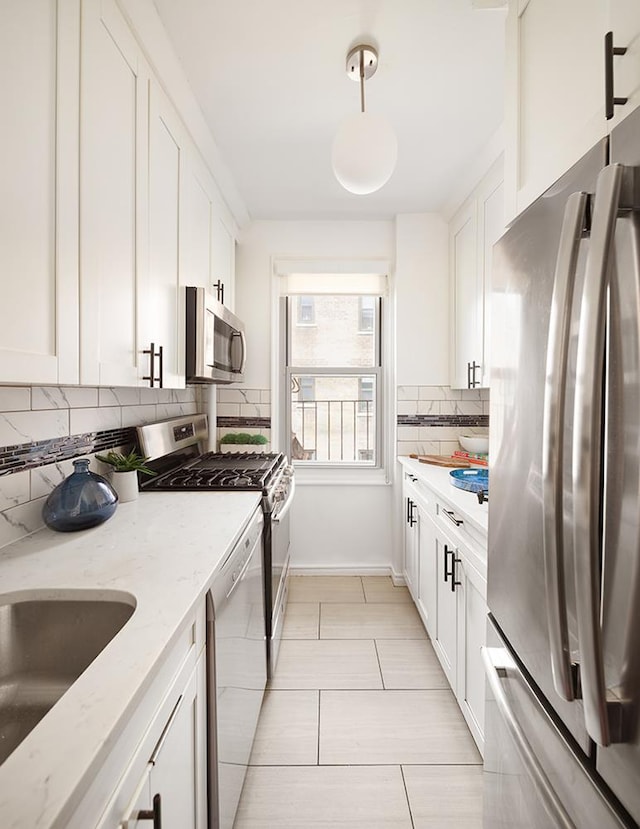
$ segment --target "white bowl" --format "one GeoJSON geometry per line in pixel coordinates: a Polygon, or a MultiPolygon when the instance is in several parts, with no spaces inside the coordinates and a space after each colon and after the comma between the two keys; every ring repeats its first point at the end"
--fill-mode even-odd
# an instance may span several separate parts
{"type": "Polygon", "coordinates": [[[468,452],[488,454],[489,440],[488,436],[476,435],[461,435],[458,439],[463,449],[468,452]]]}

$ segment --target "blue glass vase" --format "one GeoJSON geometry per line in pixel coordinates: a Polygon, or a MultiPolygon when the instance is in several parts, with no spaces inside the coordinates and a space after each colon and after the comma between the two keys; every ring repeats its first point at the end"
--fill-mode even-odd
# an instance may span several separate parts
{"type": "Polygon", "coordinates": [[[99,525],[112,516],[116,509],[119,497],[107,480],[98,474],[89,471],[89,459],[83,458],[73,461],[74,471],[51,492],[43,508],[43,517],[47,526],[54,530],[62,532],[71,532],[90,528],[99,525]]]}

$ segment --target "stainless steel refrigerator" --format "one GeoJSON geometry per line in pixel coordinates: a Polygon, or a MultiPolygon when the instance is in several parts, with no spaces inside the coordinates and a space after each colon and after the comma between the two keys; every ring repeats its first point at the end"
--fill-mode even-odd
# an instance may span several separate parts
{"type": "Polygon", "coordinates": [[[489,629],[484,657],[489,689],[486,728],[484,828],[489,829],[635,827],[640,819],[640,112],[633,113],[518,217],[495,247],[492,291],[491,446],[488,583],[489,629]]]}

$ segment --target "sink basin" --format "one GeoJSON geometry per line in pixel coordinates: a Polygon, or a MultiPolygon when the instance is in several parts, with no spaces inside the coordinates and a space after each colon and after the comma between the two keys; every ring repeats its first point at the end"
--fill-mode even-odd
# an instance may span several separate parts
{"type": "Polygon", "coordinates": [[[83,591],[75,597],[67,591],[59,596],[35,597],[31,594],[22,598],[0,595],[0,765],[7,758],[121,629],[134,612],[136,599],[126,593],[112,593],[106,598],[83,591]]]}

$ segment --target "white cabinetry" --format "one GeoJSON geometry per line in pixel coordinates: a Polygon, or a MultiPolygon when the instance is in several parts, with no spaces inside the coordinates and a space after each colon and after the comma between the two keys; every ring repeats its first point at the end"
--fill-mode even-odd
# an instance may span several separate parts
{"type": "Polygon", "coordinates": [[[486,601],[486,536],[473,527],[467,527],[464,515],[428,486],[424,479],[405,468],[403,472],[405,543],[405,578],[440,663],[478,747],[483,751],[485,684],[480,648],[485,644],[487,608],[486,601]],[[414,525],[410,526],[411,503],[413,507],[414,525]]]}
{"type": "Polygon", "coordinates": [[[506,150],[505,155],[506,215],[509,222],[555,181],[614,126],[640,104],[640,4],[633,0],[550,0],[515,0],[509,3],[506,31],[506,150]],[[607,31],[613,31],[614,46],[627,48],[627,53],[613,58],[614,96],[629,99],[625,106],[616,106],[612,120],[605,119],[604,37],[607,31]]]}
{"type": "Polygon", "coordinates": [[[190,624],[170,650],[144,696],[131,715],[76,811],[64,825],[69,829],[152,829],[153,821],[143,814],[152,815],[155,799],[158,794],[163,826],[185,829],[207,829],[207,746],[205,610],[201,602],[190,624]]]}
{"type": "Polygon", "coordinates": [[[80,172],[81,378],[82,384],[136,386],[144,373],[143,355],[139,353],[139,308],[141,273],[144,267],[144,206],[146,185],[148,74],[139,47],[113,0],[85,0],[82,9],[80,172]]]}
{"type": "Polygon", "coordinates": [[[74,0],[6,0],[2,5],[2,25],[0,29],[0,101],[4,115],[2,127],[2,154],[0,159],[1,225],[0,264],[2,283],[0,290],[0,381],[18,383],[78,383],[78,332],[77,171],[79,101],[77,95],[79,63],[79,10],[74,0]]]}
{"type": "Polygon", "coordinates": [[[490,361],[489,355],[491,270],[493,246],[504,230],[503,162],[499,158],[451,220],[449,226],[450,272],[452,299],[452,348],[451,385],[455,388],[476,388],[489,386],[490,361]]]}
{"type": "Polygon", "coordinates": [[[406,584],[415,602],[419,600],[419,525],[418,510],[416,502],[416,491],[413,483],[417,479],[409,473],[405,473],[403,488],[404,534],[404,576],[406,584]]]}

